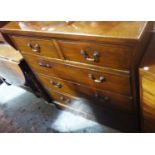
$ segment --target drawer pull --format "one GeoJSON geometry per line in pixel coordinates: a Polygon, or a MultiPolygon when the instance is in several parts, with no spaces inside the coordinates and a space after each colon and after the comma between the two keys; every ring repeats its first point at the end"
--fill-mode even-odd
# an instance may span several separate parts
{"type": "Polygon", "coordinates": [[[106,96],[102,96],[104,95],[100,96],[98,93],[94,93],[96,94],[94,95],[96,99],[100,100],[101,101],[106,102],[110,100],[110,97],[106,96]]]}
{"type": "Polygon", "coordinates": [[[39,44],[31,45],[33,44],[29,43],[26,45],[30,48],[31,48],[32,51],[36,52],[40,52],[40,48],[39,44]]]}
{"type": "Polygon", "coordinates": [[[66,103],[70,103],[70,99],[66,99],[62,96],[61,95],[60,100],[66,103]]]}
{"type": "Polygon", "coordinates": [[[90,58],[88,54],[87,55],[86,51],[82,50],[80,52],[84,57],[87,61],[95,62],[98,61],[99,53],[100,52],[96,51],[93,53],[93,58],[90,58]]]}
{"type": "Polygon", "coordinates": [[[52,64],[47,63],[39,62],[39,64],[38,62],[39,66],[49,68],[53,67],[50,65],[52,64]]]}
{"type": "Polygon", "coordinates": [[[105,81],[105,77],[104,76],[100,76],[99,79],[97,79],[92,75],[94,74],[88,74],[88,77],[94,81],[94,82],[99,83],[103,83],[101,82],[105,81]]]}
{"type": "Polygon", "coordinates": [[[50,80],[50,83],[56,88],[62,88],[62,87],[61,83],[53,82],[55,81],[50,80]]]}

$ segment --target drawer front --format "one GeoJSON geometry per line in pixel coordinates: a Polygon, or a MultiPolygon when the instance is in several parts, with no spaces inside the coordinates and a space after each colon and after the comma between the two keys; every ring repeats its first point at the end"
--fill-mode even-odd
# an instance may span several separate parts
{"type": "Polygon", "coordinates": [[[11,37],[10,37],[14,43],[17,48],[22,52],[20,53],[26,53],[37,54],[37,55],[49,57],[54,58],[59,58],[58,53],[57,55],[57,51],[52,41],[52,40],[36,39],[37,38],[25,37],[19,37],[13,36],[11,37]]]}
{"type": "Polygon", "coordinates": [[[53,61],[46,59],[46,60],[40,57],[29,55],[24,55],[24,56],[26,60],[33,70],[34,72],[41,73],[45,75],[53,76],[55,77],[59,77],[63,79],[86,85],[92,87],[103,90],[114,91],[114,92],[126,95],[131,96],[130,80],[129,76],[118,75],[114,74],[96,71],[94,70],[77,68],[77,67],[66,64],[54,63],[53,61]]]}
{"type": "Polygon", "coordinates": [[[87,43],[63,41],[58,41],[59,44],[66,60],[74,61],[96,65],[105,67],[109,67],[121,70],[129,70],[132,51],[131,47],[116,45],[106,45],[101,44],[87,43]]]}
{"type": "Polygon", "coordinates": [[[39,74],[37,74],[37,76],[43,85],[44,87],[45,85],[46,89],[50,90],[50,89],[58,92],[68,94],[77,97],[82,98],[86,98],[94,103],[102,106],[106,106],[111,108],[115,108],[125,110],[129,112],[133,112],[133,108],[132,99],[128,97],[121,95],[109,92],[104,91],[100,91],[96,89],[92,88],[86,87],[82,85],[71,82],[57,78],[53,77],[49,77],[39,74]]]}
{"type": "Polygon", "coordinates": [[[68,105],[76,101],[77,100],[73,98],[63,94],[55,92],[56,91],[49,90],[49,92],[53,100],[54,101],[62,103],[66,105],[68,105]]]}
{"type": "Polygon", "coordinates": [[[54,101],[58,102],[60,102],[56,104],[63,106],[62,105],[67,107],[65,108],[68,108],[81,115],[87,118],[87,119],[91,119],[100,123],[125,132],[137,132],[137,125],[136,118],[134,114],[129,114],[125,112],[122,112],[118,110],[114,110],[105,108],[104,107],[96,106],[95,105],[90,103],[91,102],[87,102],[87,100],[75,99],[66,95],[52,91],[50,91],[50,93],[54,101]],[[59,104],[60,103],[62,104],[59,104]]]}

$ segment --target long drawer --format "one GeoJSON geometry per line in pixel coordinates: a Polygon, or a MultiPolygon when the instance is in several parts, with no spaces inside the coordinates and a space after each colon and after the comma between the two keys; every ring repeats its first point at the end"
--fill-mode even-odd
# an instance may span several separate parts
{"type": "Polygon", "coordinates": [[[36,74],[39,79],[43,85],[44,86],[49,90],[51,89],[52,90],[62,93],[68,94],[73,96],[82,98],[86,98],[96,104],[99,105],[108,107],[112,108],[116,109],[115,108],[128,111],[129,112],[133,112],[133,109],[132,98],[121,95],[114,93],[105,91],[101,91],[94,88],[92,88],[86,87],[80,84],[75,83],[60,79],[60,78],[51,77],[42,75],[43,74],[36,74]]]}
{"type": "Polygon", "coordinates": [[[80,68],[76,66],[70,65],[69,64],[57,63],[49,59],[44,59],[41,57],[36,56],[32,55],[24,55],[24,57],[33,70],[34,72],[41,73],[45,75],[53,76],[55,77],[59,77],[66,80],[72,81],[77,83],[82,84],[99,89],[104,90],[110,91],[114,91],[114,92],[129,96],[131,96],[130,79],[130,77],[126,75],[115,74],[106,72],[93,70],[84,68],[80,68]]]}
{"type": "Polygon", "coordinates": [[[87,42],[70,41],[58,40],[59,46],[60,46],[65,58],[66,59],[72,61],[86,63],[99,66],[108,67],[117,69],[122,70],[129,70],[131,64],[132,48],[128,46],[115,45],[107,44],[103,44],[87,42]]]}
{"type": "Polygon", "coordinates": [[[69,107],[70,109],[75,111],[87,118],[94,120],[96,120],[99,122],[114,128],[127,132],[131,132],[135,131],[136,133],[137,126],[134,114],[129,114],[124,111],[125,112],[118,111],[120,110],[115,110],[103,107],[97,106],[93,104],[92,104],[86,100],[82,100],[78,98],[73,98],[67,95],[65,95],[51,90],[49,91],[55,103],[64,107],[69,107]]]}
{"type": "Polygon", "coordinates": [[[54,58],[59,58],[59,56],[55,47],[51,38],[51,40],[43,39],[41,39],[29,37],[12,36],[10,37],[12,41],[13,41],[15,45],[18,49],[19,51],[20,49],[21,53],[26,53],[37,54],[37,55],[49,57],[54,58]]]}

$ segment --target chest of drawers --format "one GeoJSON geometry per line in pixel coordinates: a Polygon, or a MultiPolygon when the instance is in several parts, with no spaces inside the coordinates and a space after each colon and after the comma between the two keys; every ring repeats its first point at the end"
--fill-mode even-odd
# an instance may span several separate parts
{"type": "Polygon", "coordinates": [[[64,107],[77,111],[95,116],[97,120],[101,120],[101,122],[124,131],[134,132],[139,130],[139,104],[138,81],[138,66],[146,47],[150,37],[150,32],[152,28],[152,22],[73,22],[69,25],[65,22],[11,22],[1,29],[4,37],[13,47],[20,51],[37,78],[48,92],[55,103],[64,107]],[[87,110],[91,108],[91,112],[87,110]]]}

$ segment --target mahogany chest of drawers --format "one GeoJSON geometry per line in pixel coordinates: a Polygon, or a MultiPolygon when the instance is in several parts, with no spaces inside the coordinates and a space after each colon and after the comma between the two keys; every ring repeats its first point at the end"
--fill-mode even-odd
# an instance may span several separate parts
{"type": "Polygon", "coordinates": [[[93,115],[104,124],[106,124],[126,132],[135,132],[139,131],[139,104],[138,81],[138,66],[150,37],[150,32],[152,28],[152,22],[73,22],[70,24],[61,21],[59,22],[11,22],[1,29],[1,31],[6,40],[14,47],[19,50],[38,79],[50,95],[53,100],[53,102],[64,107],[69,108],[75,111],[80,111],[84,114],[93,115]]]}

